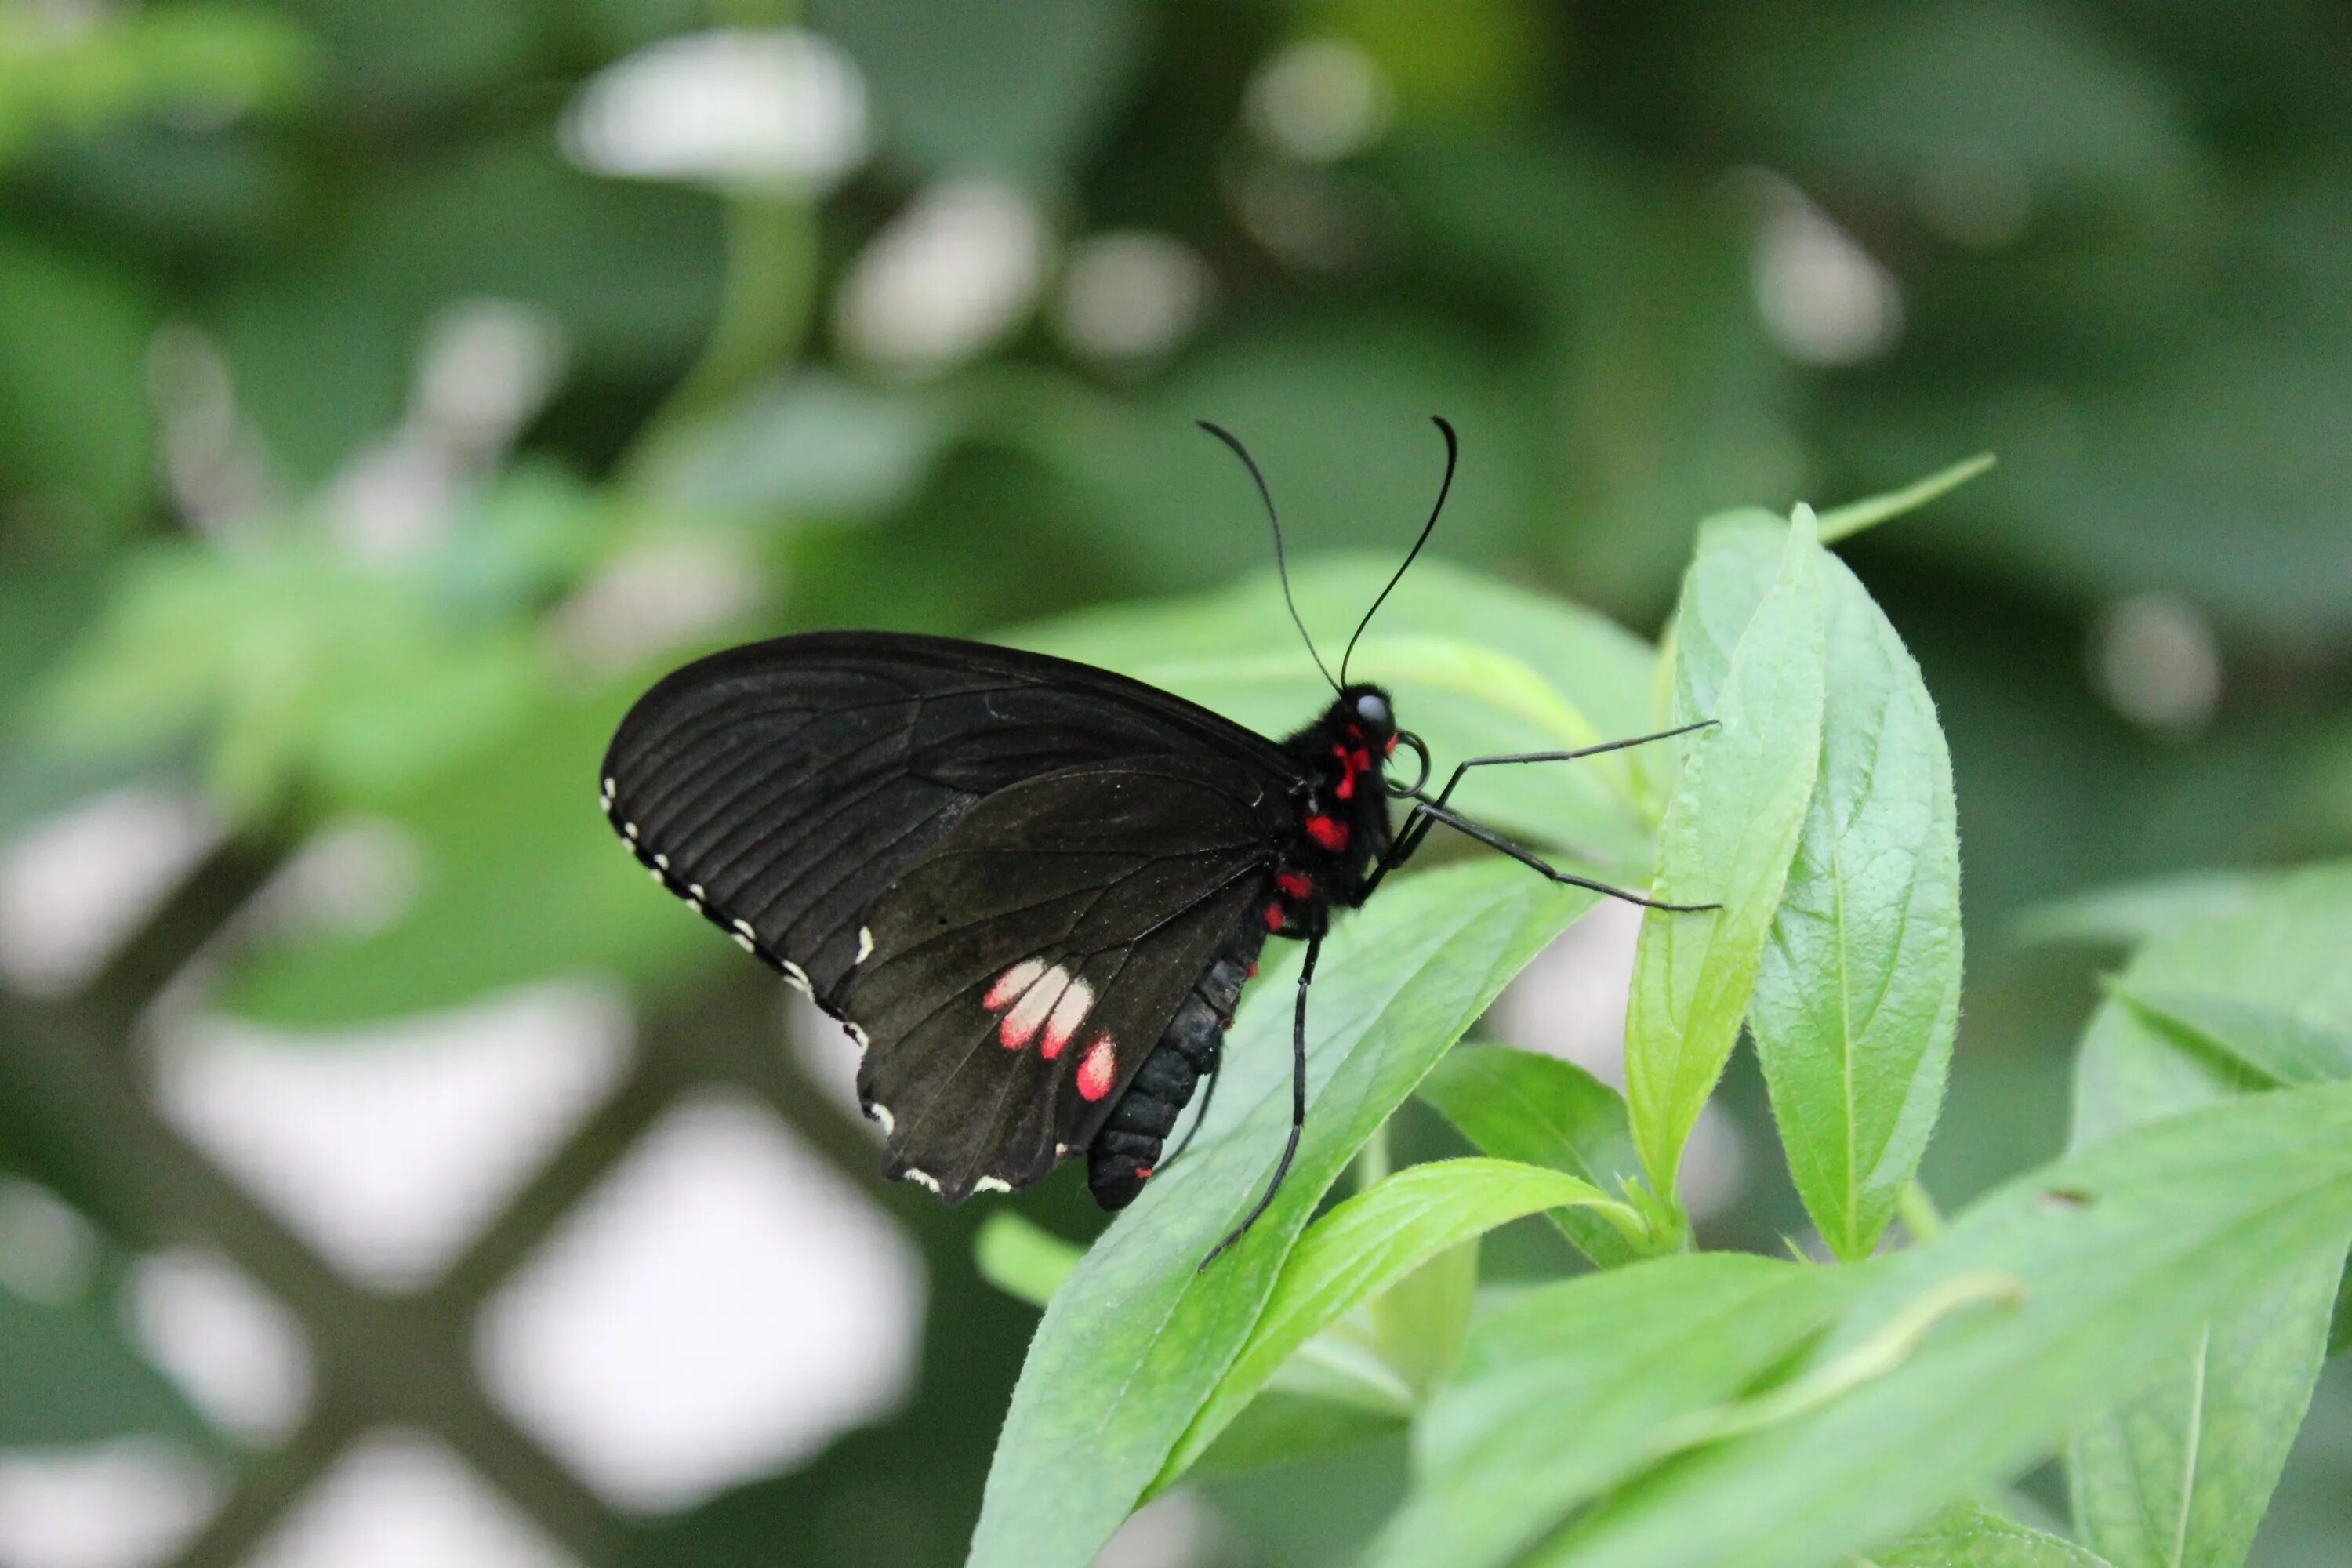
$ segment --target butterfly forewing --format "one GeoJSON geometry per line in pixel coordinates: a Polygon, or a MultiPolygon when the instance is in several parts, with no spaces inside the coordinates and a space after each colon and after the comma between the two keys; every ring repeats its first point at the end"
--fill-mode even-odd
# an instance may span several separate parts
{"type": "Polygon", "coordinates": [[[605,760],[605,810],[666,885],[841,1013],[841,988],[854,966],[867,913],[883,893],[932,853],[979,803],[1017,782],[1081,764],[1177,754],[1223,765],[1254,799],[1282,794],[1295,771],[1276,744],[1170,694],[1090,666],[950,639],[845,632],[782,638],[715,654],[666,678],[629,712],[605,760]]]}
{"type": "Polygon", "coordinates": [[[861,1095],[890,1128],[891,1171],[915,1173],[953,1201],[984,1184],[1020,1187],[1044,1175],[1060,1151],[1086,1146],[1223,942],[1263,897],[1273,846],[1286,819],[1286,805],[1242,771],[1213,761],[1172,756],[1066,769],[1003,789],[975,806],[870,912],[870,951],[844,988],[845,1013],[871,1041],[859,1082],[861,1095]]]}

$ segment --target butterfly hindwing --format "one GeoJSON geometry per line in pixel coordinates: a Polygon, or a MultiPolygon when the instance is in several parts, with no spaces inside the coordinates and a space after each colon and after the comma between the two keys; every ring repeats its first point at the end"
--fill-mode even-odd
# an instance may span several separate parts
{"type": "Polygon", "coordinates": [[[1022,1187],[1044,1175],[1061,1152],[1085,1147],[1223,943],[1264,897],[1287,805],[1244,771],[1210,758],[1169,756],[1067,768],[1001,790],[978,805],[870,910],[868,952],[844,988],[844,1015],[868,1038],[860,1096],[889,1127],[890,1171],[916,1174],[953,1202],[983,1186],[1022,1187]]]}
{"type": "Polygon", "coordinates": [[[1021,781],[1088,763],[1175,754],[1228,769],[1238,789],[1262,795],[1286,788],[1294,771],[1275,743],[1166,692],[1089,666],[959,640],[891,634],[829,633],[779,638],[708,657],[666,678],[631,710],[608,752],[603,774],[606,813],[667,886],[838,1013],[871,907],[943,844],[982,803],[1021,781]]]}

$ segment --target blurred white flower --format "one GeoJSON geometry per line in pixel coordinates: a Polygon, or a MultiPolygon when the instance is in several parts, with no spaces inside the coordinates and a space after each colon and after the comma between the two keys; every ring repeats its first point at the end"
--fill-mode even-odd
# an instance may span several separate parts
{"type": "Polygon", "coordinates": [[[1171,351],[1199,324],[1211,300],[1214,281],[1207,263],[1193,249],[1172,237],[1150,230],[1104,232],[1077,245],[1066,268],[1055,312],[1056,331],[1075,353],[1089,359],[1129,363],[1157,358],[1171,351]]]}
{"type": "Polygon", "coordinates": [[[1251,81],[1244,102],[1248,125],[1268,144],[1291,156],[1310,163],[1331,163],[1366,149],[1384,133],[1394,118],[1394,96],[1385,72],[1360,46],[1343,39],[1319,38],[1290,43],[1269,57],[1251,81]]]}
{"type": "Polygon", "coordinates": [[[2145,595],[2123,599],[2105,609],[2092,632],[2091,668],[2098,688],[2118,712],[2145,728],[2179,733],[2192,731],[2209,722],[2218,707],[2223,681],[2222,661],[2209,623],[2196,606],[2170,595],[2145,595]]]}
{"type": "Polygon", "coordinates": [[[908,375],[935,373],[981,352],[1018,328],[1034,305],[1049,261],[1052,237],[1035,201],[1008,185],[982,180],[958,180],[936,185],[919,194],[872,240],[852,267],[836,300],[835,326],[845,348],[878,367],[908,375]]]}
{"type": "Polygon", "coordinates": [[[1756,304],[1768,334],[1790,359],[1823,366],[1858,363],[1888,353],[1899,336],[1905,316],[1900,289],[1893,274],[1787,178],[1752,169],[1738,178],[1738,188],[1754,197],[1761,215],[1751,268],[1756,304]]]}
{"type": "Polygon", "coordinates": [[[566,154],[585,169],[609,175],[797,190],[823,190],[856,167],[869,149],[864,81],[848,58],[830,42],[807,31],[721,29],[668,38],[622,59],[588,81],[566,113],[562,133],[566,154]]]}

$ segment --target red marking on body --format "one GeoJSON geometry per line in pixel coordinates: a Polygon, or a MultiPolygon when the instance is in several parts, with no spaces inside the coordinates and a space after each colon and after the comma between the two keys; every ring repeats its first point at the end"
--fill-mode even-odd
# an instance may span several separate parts
{"type": "MultiPolygon", "coordinates": [[[[1358,765],[1349,747],[1336,742],[1330,749],[1342,764],[1343,773],[1335,789],[1336,795],[1342,800],[1352,798],[1358,765]]],[[[1351,727],[1350,735],[1357,733],[1351,727]]]]}
{"type": "Polygon", "coordinates": [[[1384,746],[1384,755],[1392,755],[1398,742],[1398,737],[1392,734],[1386,741],[1384,746]]]}
{"type": "Polygon", "coordinates": [[[1328,852],[1337,853],[1346,849],[1350,832],[1348,824],[1330,817],[1318,816],[1310,817],[1306,825],[1307,834],[1314,842],[1328,852]]]}
{"type": "Polygon", "coordinates": [[[1135,1175],[1138,1180],[1148,1181],[1153,1174],[1154,1167],[1147,1166],[1139,1166],[1135,1168],[1135,1175]]]}
{"type": "Polygon", "coordinates": [[[1286,921],[1286,911],[1282,900],[1276,900],[1266,906],[1263,915],[1269,931],[1279,931],[1286,921]]]}
{"type": "Polygon", "coordinates": [[[1284,895],[1292,900],[1305,899],[1311,894],[1313,888],[1312,879],[1302,872],[1284,872],[1277,876],[1277,887],[1284,895]]]}
{"type": "Polygon", "coordinates": [[[1254,978],[1258,970],[1258,963],[1254,959],[1248,965],[1245,971],[1244,979],[1254,978]]]}
{"type": "Polygon", "coordinates": [[[1076,1086],[1083,1099],[1088,1101],[1098,1101],[1109,1092],[1116,1077],[1115,1046],[1111,1035],[1105,1033],[1097,1037],[1081,1064],[1076,1076],[1076,1086]]]}

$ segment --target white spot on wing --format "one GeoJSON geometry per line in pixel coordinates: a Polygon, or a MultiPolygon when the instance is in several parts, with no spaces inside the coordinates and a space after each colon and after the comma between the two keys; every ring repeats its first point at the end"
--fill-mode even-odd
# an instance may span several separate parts
{"type": "Polygon", "coordinates": [[[853,963],[861,963],[874,952],[874,943],[870,928],[861,927],[859,933],[859,946],[853,963]]]}
{"type": "Polygon", "coordinates": [[[895,1131],[895,1116],[887,1107],[878,1102],[875,1102],[867,1107],[869,1117],[884,1128],[886,1134],[895,1131]]]}
{"type": "Polygon", "coordinates": [[[747,952],[756,953],[756,946],[752,939],[739,931],[730,933],[733,941],[747,952]]]}
{"type": "Polygon", "coordinates": [[[1014,964],[999,976],[983,999],[983,1005],[992,1011],[1003,1008],[1030,989],[1046,969],[1042,959],[1032,958],[1014,964]]]}
{"type": "Polygon", "coordinates": [[[616,794],[616,781],[609,776],[603,779],[601,789],[601,802],[608,809],[614,800],[616,794]]]}
{"type": "Polygon", "coordinates": [[[1000,1028],[1001,1042],[1008,1050],[1024,1048],[1057,1005],[1071,983],[1071,975],[1058,964],[1045,971],[1042,976],[1021,995],[1020,999],[1003,1017],[1000,1028]]]}
{"type": "Polygon", "coordinates": [[[796,963],[789,960],[782,960],[782,973],[788,983],[805,994],[813,995],[813,988],[807,973],[796,963]]]}
{"type": "Polygon", "coordinates": [[[1083,978],[1071,981],[1053,1008],[1045,1026],[1045,1038],[1041,1054],[1049,1060],[1056,1058],[1083,1025],[1094,1004],[1096,993],[1083,978]]]}
{"type": "Polygon", "coordinates": [[[845,1029],[855,1041],[862,1052],[868,1048],[870,1043],[867,1036],[862,1028],[855,1024],[845,1021],[844,1026],[845,1029]]]}
{"type": "Polygon", "coordinates": [[[1008,1193],[1012,1191],[1010,1184],[999,1178],[992,1176],[982,1176],[976,1181],[972,1189],[974,1193],[1008,1193]]]}
{"type": "Polygon", "coordinates": [[[666,885],[666,878],[664,872],[658,867],[648,867],[648,873],[651,879],[658,884],[666,885]]]}
{"type": "Polygon", "coordinates": [[[925,1187],[935,1194],[940,1193],[940,1185],[937,1178],[927,1173],[917,1169],[909,1168],[904,1173],[905,1178],[925,1187]]]}
{"type": "Polygon", "coordinates": [[[656,853],[653,858],[654,864],[666,871],[671,863],[667,854],[656,853]]]}
{"type": "Polygon", "coordinates": [[[1057,1143],[1055,1147],[1055,1155],[1057,1159],[1067,1157],[1071,1152],[1071,1146],[1066,1143],[1057,1143]]]}
{"type": "Polygon", "coordinates": [[[623,830],[626,837],[632,842],[635,842],[638,837],[638,826],[632,821],[623,823],[623,830]]]}

